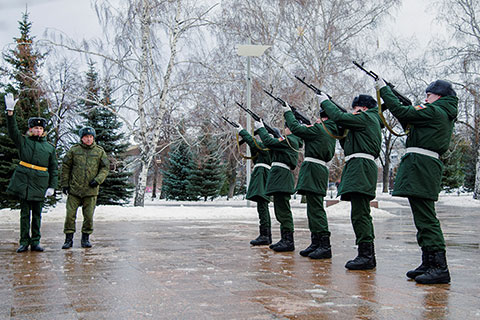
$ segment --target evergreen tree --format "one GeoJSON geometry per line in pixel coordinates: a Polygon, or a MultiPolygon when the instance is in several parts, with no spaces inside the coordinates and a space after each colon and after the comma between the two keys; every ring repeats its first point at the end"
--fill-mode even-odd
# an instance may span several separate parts
{"type": "Polygon", "coordinates": [[[193,167],[194,167],[193,156],[187,144],[183,140],[177,144],[169,154],[167,169],[163,173],[162,192],[164,193],[166,200],[192,200],[187,189],[189,184],[189,176],[191,175],[193,167]]]}
{"type": "Polygon", "coordinates": [[[205,202],[209,196],[212,201],[218,195],[225,179],[224,166],[223,166],[218,148],[218,143],[214,140],[208,132],[202,139],[197,168],[193,170],[189,178],[189,190],[192,196],[203,198],[205,202]]]}
{"type": "Polygon", "coordinates": [[[102,90],[100,88],[97,73],[93,62],[89,62],[89,70],[86,74],[86,80],[85,95],[88,100],[83,101],[82,106],[85,110],[82,114],[84,119],[83,126],[89,126],[94,128],[96,132],[95,142],[104,149],[110,161],[111,170],[105,180],[100,186],[100,190],[97,199],[97,204],[102,205],[121,205],[127,203],[131,198],[133,193],[134,185],[129,182],[129,177],[133,174],[125,168],[125,156],[128,145],[125,138],[125,134],[121,131],[122,125],[115,113],[104,107],[96,105],[93,101],[97,101],[105,106],[112,105],[111,92],[108,82],[102,90]],[[103,91],[103,97],[99,99],[100,92],[103,91]]]}
{"type": "Polygon", "coordinates": [[[463,170],[462,158],[468,149],[467,145],[463,139],[455,133],[452,137],[448,150],[442,155],[441,159],[444,164],[444,168],[443,173],[441,184],[442,188],[448,192],[450,192],[454,189],[459,188],[463,183],[465,174],[463,170]]]}
{"type": "MultiPolygon", "coordinates": [[[[17,46],[2,57],[12,68],[11,75],[12,83],[7,85],[5,91],[14,94],[19,100],[15,108],[15,115],[20,132],[26,132],[28,129],[28,119],[31,117],[45,117],[48,122],[49,117],[47,103],[43,96],[45,95],[37,84],[39,79],[38,70],[45,56],[34,49],[33,42],[34,38],[31,34],[31,28],[32,24],[29,20],[28,12],[25,12],[19,22],[20,38],[14,38],[17,46]]],[[[0,156],[0,190],[6,190],[10,179],[13,173],[15,166],[18,162],[18,152],[13,142],[7,135],[5,112],[0,112],[0,156]]],[[[14,198],[2,192],[0,195],[0,208],[13,208],[18,207],[18,201],[14,198]]],[[[0,103],[2,110],[5,110],[4,97],[2,94],[0,103]]],[[[55,199],[48,199],[47,204],[55,203],[55,199]]]]}

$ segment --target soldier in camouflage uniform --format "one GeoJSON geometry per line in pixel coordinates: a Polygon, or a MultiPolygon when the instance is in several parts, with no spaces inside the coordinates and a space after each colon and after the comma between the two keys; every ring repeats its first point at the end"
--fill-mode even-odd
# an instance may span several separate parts
{"type": "Polygon", "coordinates": [[[89,240],[89,236],[93,231],[93,217],[100,184],[104,182],[109,172],[109,161],[103,148],[99,146],[95,143],[95,130],[91,127],[84,127],[78,132],[82,142],[73,145],[65,156],[62,163],[61,184],[64,193],[68,195],[66,207],[66,217],[64,227],[64,232],[66,236],[65,242],[61,249],[67,249],[73,247],[73,236],[76,230],[75,222],[78,207],[82,206],[83,219],[81,246],[87,248],[92,246],[89,240]]]}
{"type": "Polygon", "coordinates": [[[18,150],[20,161],[19,165],[15,169],[7,189],[7,193],[17,196],[20,200],[20,246],[17,250],[18,253],[27,251],[29,246],[31,250],[40,252],[45,250],[39,245],[40,241],[41,213],[45,197],[52,196],[57,185],[58,177],[58,167],[55,147],[46,140],[45,134],[46,120],[42,118],[29,118],[28,123],[29,131],[25,137],[19,131],[14,113],[14,108],[18,100],[14,99],[12,93],[5,95],[5,102],[7,113],[7,127],[9,136],[15,144],[18,150]]]}
{"type": "MultiPolygon", "coordinates": [[[[336,140],[325,131],[321,123],[318,122],[312,125],[303,125],[298,122],[287,103],[283,108],[286,124],[293,134],[304,140],[305,144],[305,157],[300,170],[297,185],[295,191],[299,194],[306,195],[308,224],[311,234],[311,244],[305,249],[300,251],[300,255],[316,259],[320,259],[331,258],[330,232],[328,228],[328,222],[323,202],[327,190],[329,173],[326,163],[333,158],[335,151],[336,140]]],[[[321,118],[331,134],[337,135],[337,125],[326,117],[321,118]]]]}
{"type": "Polygon", "coordinates": [[[294,229],[293,219],[289,201],[291,196],[294,192],[294,177],[291,170],[294,170],[298,161],[298,151],[303,145],[301,139],[291,133],[287,127],[285,131],[286,138],[275,139],[269,135],[262,122],[255,122],[255,126],[264,145],[271,150],[272,162],[272,167],[268,174],[266,188],[266,192],[267,196],[273,196],[275,217],[280,224],[281,240],[274,244],[270,245],[270,248],[278,252],[291,251],[295,250],[293,237],[294,229]]]}
{"type": "Polygon", "coordinates": [[[347,262],[345,267],[351,270],[365,270],[375,268],[376,262],[374,248],[374,230],[369,202],[375,198],[378,170],[375,160],[379,155],[382,141],[381,136],[381,129],[382,123],[378,113],[376,101],[370,95],[360,95],[354,99],[352,105],[354,113],[343,113],[331,102],[325,94],[320,94],[319,99],[320,104],[330,119],[340,126],[349,131],[346,137],[339,142],[344,150],[346,163],[342,173],[341,181],[338,187],[338,195],[344,200],[351,202],[351,220],[358,247],[358,256],[354,259],[347,262]]]}
{"type": "Polygon", "coordinates": [[[438,158],[448,150],[455,120],[458,112],[458,98],[450,83],[443,80],[432,82],[426,89],[426,103],[415,106],[404,106],[380,77],[376,84],[387,109],[404,125],[410,124],[410,130],[406,142],[407,151],[401,161],[395,181],[393,196],[408,197],[417,231],[417,241],[422,250],[422,262],[420,266],[408,272],[406,276],[422,284],[447,283],[451,281],[446,259],[445,242],[439,220],[436,215],[434,202],[438,200],[439,191],[440,193],[443,164],[438,158]]]}
{"type": "Polygon", "coordinates": [[[246,199],[257,203],[257,210],[259,217],[259,236],[255,239],[250,241],[250,245],[268,245],[272,243],[271,232],[271,221],[268,207],[270,199],[266,194],[266,182],[271,163],[271,159],[269,149],[260,141],[251,136],[246,130],[239,126],[237,130],[239,134],[248,145],[250,147],[252,155],[254,155],[253,161],[254,165],[253,171],[251,174],[250,181],[247,192],[246,199]]]}

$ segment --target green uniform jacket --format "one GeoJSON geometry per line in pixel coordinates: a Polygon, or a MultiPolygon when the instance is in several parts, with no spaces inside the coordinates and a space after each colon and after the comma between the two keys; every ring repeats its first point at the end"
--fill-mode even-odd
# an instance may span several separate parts
{"type": "MultiPolygon", "coordinates": [[[[251,175],[246,197],[246,199],[254,201],[270,201],[269,197],[266,194],[266,183],[269,170],[268,168],[261,166],[256,166],[251,175]]],[[[268,148],[261,142],[252,137],[244,128],[239,134],[245,141],[249,146],[251,150],[251,154],[256,156],[253,160],[253,164],[265,164],[269,166],[271,165],[271,159],[269,150],[264,150],[268,148]]]]}
{"type": "Polygon", "coordinates": [[[9,137],[13,140],[18,150],[19,159],[24,162],[42,167],[46,167],[48,171],[41,171],[25,167],[21,165],[17,165],[11,179],[7,189],[7,193],[18,196],[18,198],[30,201],[43,201],[45,198],[46,188],[56,188],[58,181],[58,166],[55,147],[47,141],[45,137],[28,136],[24,136],[19,132],[14,114],[13,116],[7,116],[7,125],[9,137]]]}
{"type": "MultiPolygon", "coordinates": [[[[327,134],[321,123],[315,123],[314,125],[306,126],[299,123],[291,111],[287,111],[284,115],[288,126],[293,134],[304,140],[305,144],[305,157],[311,157],[328,162],[334,157],[336,140],[327,134]]],[[[301,166],[295,191],[301,194],[313,193],[325,196],[328,183],[329,172],[327,167],[313,162],[304,161],[301,166]]],[[[330,120],[324,122],[328,130],[334,135],[338,135],[338,130],[336,124],[330,120]]]]}
{"type": "Polygon", "coordinates": [[[260,136],[265,146],[271,150],[272,162],[279,162],[287,165],[291,170],[286,169],[278,166],[272,166],[267,177],[266,192],[268,196],[278,193],[283,193],[292,194],[295,192],[294,187],[294,177],[291,171],[295,169],[298,161],[298,152],[294,150],[299,150],[303,145],[301,139],[292,134],[287,136],[285,139],[277,139],[270,136],[264,127],[258,130],[260,136]]]}
{"type": "Polygon", "coordinates": [[[61,182],[62,187],[68,187],[71,194],[80,197],[93,196],[97,196],[99,191],[99,186],[94,187],[90,187],[89,184],[94,178],[100,185],[104,181],[108,174],[109,170],[109,161],[103,148],[99,146],[94,142],[92,145],[88,146],[82,143],[79,143],[72,146],[63,159],[62,167],[61,182]]]}
{"type": "MultiPolygon", "coordinates": [[[[458,98],[453,96],[443,97],[430,104],[427,103],[416,106],[403,106],[393,93],[389,87],[385,87],[380,90],[381,95],[386,105],[392,114],[402,122],[409,123],[411,127],[406,142],[406,147],[417,147],[433,151],[441,155],[446,152],[449,146],[455,120],[458,110],[458,98]]],[[[392,195],[406,197],[412,196],[437,201],[441,186],[441,182],[443,167],[443,163],[438,159],[425,155],[413,153],[408,153],[402,158],[395,181],[394,190],[392,195]]]]}
{"type": "MultiPolygon", "coordinates": [[[[382,141],[381,132],[381,120],[378,114],[378,108],[372,108],[366,111],[355,114],[342,112],[331,102],[328,100],[323,102],[321,106],[325,111],[330,119],[334,121],[338,125],[350,131],[345,138],[340,141],[342,147],[346,156],[356,153],[364,153],[369,154],[377,158],[380,153],[382,141]]],[[[378,169],[376,163],[372,160],[361,158],[353,158],[346,163],[343,169],[341,180],[338,190],[338,195],[340,195],[342,200],[350,200],[349,193],[361,193],[367,195],[372,199],[376,196],[376,185],[378,173],[378,169]]]]}

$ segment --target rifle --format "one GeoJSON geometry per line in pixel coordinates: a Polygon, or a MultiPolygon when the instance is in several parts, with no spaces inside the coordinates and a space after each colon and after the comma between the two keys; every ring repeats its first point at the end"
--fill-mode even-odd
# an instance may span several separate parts
{"type": "MultiPolygon", "coordinates": [[[[279,130],[275,128],[275,129],[264,123],[264,126],[268,133],[272,134],[275,138],[282,138],[282,136],[279,131],[279,130]]],[[[235,102],[239,107],[252,116],[252,117],[255,121],[260,122],[261,120],[261,118],[259,116],[249,109],[244,107],[243,105],[237,102],[235,102]]]]}
{"type": "MultiPolygon", "coordinates": [[[[412,104],[411,100],[404,96],[395,89],[394,88],[395,86],[391,83],[383,79],[385,82],[387,86],[389,86],[393,93],[400,101],[404,106],[408,106],[412,105],[412,104]]],[[[379,77],[376,73],[372,71],[368,71],[361,65],[355,61],[352,61],[354,65],[361,69],[363,71],[375,80],[379,79],[379,77]]]]}
{"type": "MultiPolygon", "coordinates": [[[[311,125],[311,123],[309,119],[298,110],[298,108],[291,106],[290,107],[295,117],[299,122],[307,125],[311,125]]],[[[276,100],[277,102],[283,106],[285,106],[287,105],[285,101],[282,99],[278,97],[273,96],[272,94],[267,91],[263,89],[264,92],[272,98],[276,100]]]]}
{"type": "MultiPolygon", "coordinates": [[[[236,123],[223,116],[221,116],[221,118],[234,127],[237,128],[239,127],[239,124],[236,123]]],[[[239,145],[243,145],[241,144],[245,143],[245,139],[244,141],[243,139],[239,141],[239,145]]]]}
{"type": "MultiPolygon", "coordinates": [[[[312,84],[309,84],[304,81],[304,78],[301,78],[297,76],[294,77],[301,82],[303,84],[312,90],[318,95],[322,94],[322,91],[316,87],[312,84]]],[[[335,106],[341,111],[345,113],[347,113],[347,110],[333,101],[331,96],[328,94],[324,92],[326,95],[335,106]]],[[[326,115],[322,109],[321,108],[320,113],[322,117],[322,112],[325,116],[326,115]]]]}

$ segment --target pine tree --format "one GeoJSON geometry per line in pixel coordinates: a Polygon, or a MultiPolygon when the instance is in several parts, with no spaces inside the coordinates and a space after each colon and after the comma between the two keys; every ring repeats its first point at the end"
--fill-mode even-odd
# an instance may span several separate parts
{"type": "Polygon", "coordinates": [[[98,101],[106,106],[112,105],[111,96],[111,91],[108,82],[103,89],[103,98],[99,99],[102,90],[100,88],[97,73],[93,62],[89,62],[89,70],[86,74],[86,99],[82,104],[85,111],[81,114],[84,117],[83,126],[89,126],[94,128],[96,132],[95,142],[104,149],[109,158],[112,169],[106,179],[100,186],[100,190],[97,199],[97,204],[102,205],[121,205],[127,203],[132,197],[134,185],[129,182],[129,177],[133,174],[125,168],[125,156],[128,145],[125,139],[125,134],[121,131],[122,125],[115,113],[104,107],[96,105],[91,101],[98,101]]]}
{"type": "Polygon", "coordinates": [[[192,173],[193,167],[194,167],[193,156],[187,144],[183,140],[174,146],[172,151],[169,154],[167,169],[163,173],[162,190],[167,200],[192,200],[187,189],[189,184],[189,177],[192,173]]]}
{"type": "MultiPolygon", "coordinates": [[[[20,132],[26,132],[28,128],[28,119],[31,117],[45,117],[48,122],[49,117],[47,103],[43,96],[44,94],[38,85],[39,76],[38,70],[45,56],[34,49],[33,42],[34,38],[31,34],[31,28],[32,24],[29,20],[28,12],[25,12],[19,22],[20,38],[14,38],[17,46],[4,55],[4,60],[12,67],[11,76],[13,83],[6,85],[6,92],[13,93],[19,100],[15,108],[15,115],[20,132]]],[[[9,138],[7,134],[5,112],[0,112],[1,116],[0,131],[0,190],[6,190],[11,176],[18,161],[18,152],[13,142],[9,138]]],[[[3,191],[0,195],[0,208],[11,208],[18,207],[18,202],[14,197],[8,196],[3,191]]],[[[5,110],[3,94],[0,102],[2,110],[5,110]]],[[[54,203],[55,199],[49,199],[48,204],[54,203]]]]}

